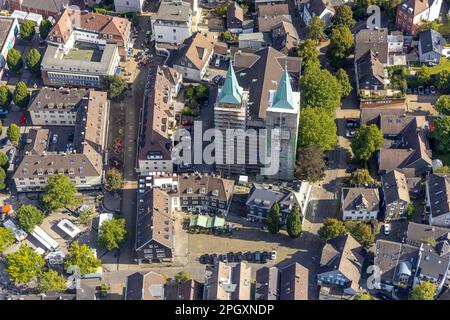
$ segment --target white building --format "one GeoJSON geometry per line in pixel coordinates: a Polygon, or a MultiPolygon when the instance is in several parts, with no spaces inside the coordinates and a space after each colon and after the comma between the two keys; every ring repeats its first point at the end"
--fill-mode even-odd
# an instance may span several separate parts
{"type": "Polygon", "coordinates": [[[192,31],[193,24],[191,4],[184,2],[162,2],[158,10],[157,14],[152,16],[151,19],[152,33],[156,42],[174,44],[178,45],[181,44],[192,35],[193,29],[192,31]]]}
{"type": "Polygon", "coordinates": [[[0,17],[0,79],[3,73],[3,69],[6,64],[6,60],[9,50],[13,48],[15,43],[16,38],[19,32],[19,24],[17,19],[13,18],[4,17],[0,17]]]}
{"type": "Polygon", "coordinates": [[[349,220],[358,221],[362,220],[366,221],[372,219],[377,219],[379,211],[379,207],[380,201],[378,189],[374,188],[342,188],[342,194],[341,199],[343,216],[343,220],[349,220]]]}

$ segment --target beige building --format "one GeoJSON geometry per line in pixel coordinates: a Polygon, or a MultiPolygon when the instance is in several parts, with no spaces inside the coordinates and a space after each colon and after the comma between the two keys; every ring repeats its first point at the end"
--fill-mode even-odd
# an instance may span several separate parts
{"type": "Polygon", "coordinates": [[[43,190],[49,177],[55,174],[63,174],[70,178],[78,189],[92,189],[101,187],[103,176],[103,155],[107,137],[109,106],[106,93],[81,89],[54,89],[44,88],[39,92],[30,105],[29,110],[33,126],[27,135],[24,148],[17,153],[19,163],[14,173],[13,178],[18,192],[37,191],[43,190]]]}

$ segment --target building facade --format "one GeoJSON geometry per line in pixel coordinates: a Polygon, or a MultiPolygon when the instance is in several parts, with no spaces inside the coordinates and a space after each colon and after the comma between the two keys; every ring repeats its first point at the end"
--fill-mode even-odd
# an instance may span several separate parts
{"type": "Polygon", "coordinates": [[[17,37],[19,33],[19,25],[18,20],[14,18],[0,17],[0,78],[2,77],[3,71],[6,64],[7,55],[9,50],[13,48],[17,37]]]}

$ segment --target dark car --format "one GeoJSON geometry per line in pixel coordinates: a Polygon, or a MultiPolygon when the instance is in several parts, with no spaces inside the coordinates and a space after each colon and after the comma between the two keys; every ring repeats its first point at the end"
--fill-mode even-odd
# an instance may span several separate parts
{"type": "Polygon", "coordinates": [[[0,147],[2,147],[6,145],[8,141],[8,137],[6,137],[0,140],[0,147]]]}
{"type": "Polygon", "coordinates": [[[232,252],[230,252],[226,254],[227,260],[229,262],[233,262],[234,258],[234,253],[232,252]]]}
{"type": "Polygon", "coordinates": [[[210,256],[210,260],[211,264],[217,264],[219,261],[217,254],[213,254],[210,256]]]}
{"type": "Polygon", "coordinates": [[[247,260],[249,262],[253,261],[253,254],[249,251],[245,253],[245,260],[247,260]]]}
{"type": "Polygon", "coordinates": [[[203,254],[205,255],[201,255],[199,259],[200,263],[203,264],[208,264],[209,260],[209,255],[207,254],[203,254]]]}
{"type": "Polygon", "coordinates": [[[388,295],[382,292],[377,292],[375,296],[377,298],[381,300],[392,300],[392,298],[388,295]]]}
{"type": "Polygon", "coordinates": [[[223,77],[221,75],[217,75],[212,79],[213,83],[218,84],[221,80],[223,77]]]}
{"type": "Polygon", "coordinates": [[[254,261],[258,263],[261,261],[261,252],[257,251],[255,251],[253,257],[254,257],[254,261]]]}
{"type": "Polygon", "coordinates": [[[219,258],[219,261],[226,263],[228,262],[227,255],[225,254],[220,254],[218,258],[219,258]]]}
{"type": "Polygon", "coordinates": [[[241,262],[244,258],[244,256],[242,252],[239,252],[235,254],[234,259],[235,262],[241,262]]]}
{"type": "Polygon", "coordinates": [[[350,119],[346,119],[346,127],[349,128],[357,128],[359,125],[359,123],[357,119],[353,119],[349,118],[350,119]]]}

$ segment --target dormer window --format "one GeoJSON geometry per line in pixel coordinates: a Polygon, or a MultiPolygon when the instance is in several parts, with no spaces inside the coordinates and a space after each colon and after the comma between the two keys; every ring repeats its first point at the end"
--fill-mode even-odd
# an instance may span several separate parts
{"type": "Polygon", "coordinates": [[[207,192],[206,193],[206,188],[202,187],[200,190],[200,194],[206,194],[207,192]]]}
{"type": "Polygon", "coordinates": [[[218,195],[219,197],[219,191],[216,189],[212,191],[212,195],[217,197],[218,195]]]}
{"type": "Polygon", "coordinates": [[[189,193],[193,193],[193,189],[190,187],[188,188],[187,188],[186,192],[189,193]]]}

